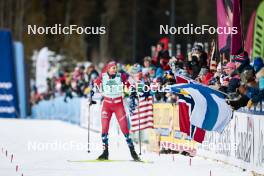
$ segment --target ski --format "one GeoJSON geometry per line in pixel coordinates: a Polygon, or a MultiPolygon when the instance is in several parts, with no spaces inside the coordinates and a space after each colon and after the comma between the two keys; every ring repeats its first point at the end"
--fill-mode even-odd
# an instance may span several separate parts
{"type": "Polygon", "coordinates": [[[147,163],[151,164],[155,162],[151,161],[145,160],[138,161],[130,160],[101,160],[94,159],[90,160],[67,160],[68,162],[77,163],[89,163],[104,162],[136,162],[143,163],[147,163]]]}

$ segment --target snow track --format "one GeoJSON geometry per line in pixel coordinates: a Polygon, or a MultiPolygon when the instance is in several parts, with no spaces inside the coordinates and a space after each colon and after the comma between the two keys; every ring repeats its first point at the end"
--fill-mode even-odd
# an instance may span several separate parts
{"type": "MultiPolygon", "coordinates": [[[[242,171],[241,169],[198,157],[192,158],[191,167],[189,163],[190,158],[180,155],[158,155],[154,153],[149,153],[144,150],[141,157],[145,160],[154,161],[153,163],[119,162],[98,162],[93,163],[77,162],[67,162],[67,160],[85,160],[94,159],[101,153],[101,141],[99,133],[91,132],[91,138],[92,152],[88,154],[86,146],[87,142],[87,130],[76,125],[72,125],[61,121],[5,119],[0,119],[0,176],[34,176],[124,176],[183,176],[210,176],[210,169],[212,176],[247,176],[252,174],[242,171]],[[11,157],[12,153],[14,157],[11,164],[11,157]],[[5,150],[9,151],[6,157],[5,150]],[[16,166],[18,166],[18,170],[16,172],[16,166]]],[[[110,159],[123,160],[131,160],[124,138],[110,135],[109,139],[110,145],[110,159]]]]}

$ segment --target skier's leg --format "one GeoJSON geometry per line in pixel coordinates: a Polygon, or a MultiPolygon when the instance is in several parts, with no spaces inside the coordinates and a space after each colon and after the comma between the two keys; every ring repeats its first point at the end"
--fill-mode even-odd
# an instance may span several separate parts
{"type": "Polygon", "coordinates": [[[136,161],[140,161],[140,159],[135,151],[135,150],[132,139],[130,138],[129,134],[128,123],[125,109],[122,101],[121,103],[116,104],[115,113],[117,119],[120,126],[121,130],[124,135],[126,139],[126,141],[130,150],[131,155],[134,160],[136,161]]]}
{"type": "Polygon", "coordinates": [[[101,115],[102,132],[101,138],[102,136],[102,141],[104,149],[102,154],[97,158],[100,160],[107,160],[108,158],[109,153],[108,150],[108,134],[110,122],[112,114],[113,113],[110,107],[112,105],[105,102],[103,102],[103,105],[101,115]]]}
{"type": "Polygon", "coordinates": [[[118,122],[122,132],[124,135],[127,134],[129,134],[128,123],[125,109],[122,101],[121,103],[119,103],[115,104],[115,108],[116,107],[114,111],[118,122]]]}
{"type": "Polygon", "coordinates": [[[112,113],[113,113],[110,107],[111,107],[111,104],[103,103],[103,106],[101,114],[101,118],[102,130],[102,134],[108,134],[110,122],[111,121],[112,113]]]}

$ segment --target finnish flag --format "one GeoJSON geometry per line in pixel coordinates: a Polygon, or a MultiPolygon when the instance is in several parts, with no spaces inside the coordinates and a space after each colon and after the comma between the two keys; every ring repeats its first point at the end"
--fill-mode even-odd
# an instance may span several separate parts
{"type": "Polygon", "coordinates": [[[208,131],[216,131],[220,133],[222,132],[231,119],[233,112],[231,107],[226,103],[225,99],[226,95],[221,92],[199,84],[178,84],[170,86],[170,91],[175,93],[184,94],[189,94],[193,98],[194,102],[194,107],[190,119],[191,124],[197,127],[204,129],[208,131]]]}

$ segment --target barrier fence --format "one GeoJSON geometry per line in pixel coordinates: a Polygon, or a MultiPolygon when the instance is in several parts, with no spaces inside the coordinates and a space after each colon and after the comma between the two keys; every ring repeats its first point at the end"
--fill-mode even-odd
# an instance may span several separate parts
{"type": "Polygon", "coordinates": [[[220,134],[213,132],[207,132],[205,138],[204,145],[198,146],[198,155],[205,156],[203,157],[211,158],[225,162],[234,165],[238,166],[245,169],[248,169],[260,174],[264,174],[264,115],[259,115],[241,112],[235,112],[233,118],[222,134],[220,134]]]}
{"type": "MultiPolygon", "coordinates": [[[[179,152],[186,151],[192,155],[196,155],[217,160],[246,169],[248,169],[259,174],[264,174],[264,114],[262,110],[262,104],[250,110],[244,109],[234,112],[233,118],[222,134],[214,132],[206,132],[205,139],[202,144],[197,143],[184,133],[180,132],[179,128],[178,105],[167,103],[156,103],[153,105],[154,113],[154,129],[148,129],[143,132],[148,135],[144,137],[148,138],[147,149],[151,151],[158,152],[163,149],[167,149],[174,150],[179,152]]],[[[43,119],[57,119],[77,124],[85,128],[88,126],[88,118],[90,115],[90,128],[99,132],[101,128],[100,114],[101,108],[100,98],[96,98],[97,104],[90,106],[88,100],[83,98],[74,98],[66,103],[64,102],[62,96],[54,99],[46,101],[42,101],[38,104],[32,107],[32,118],[43,119]]],[[[112,127],[110,128],[118,129],[116,122],[112,122],[112,127]]]]}

